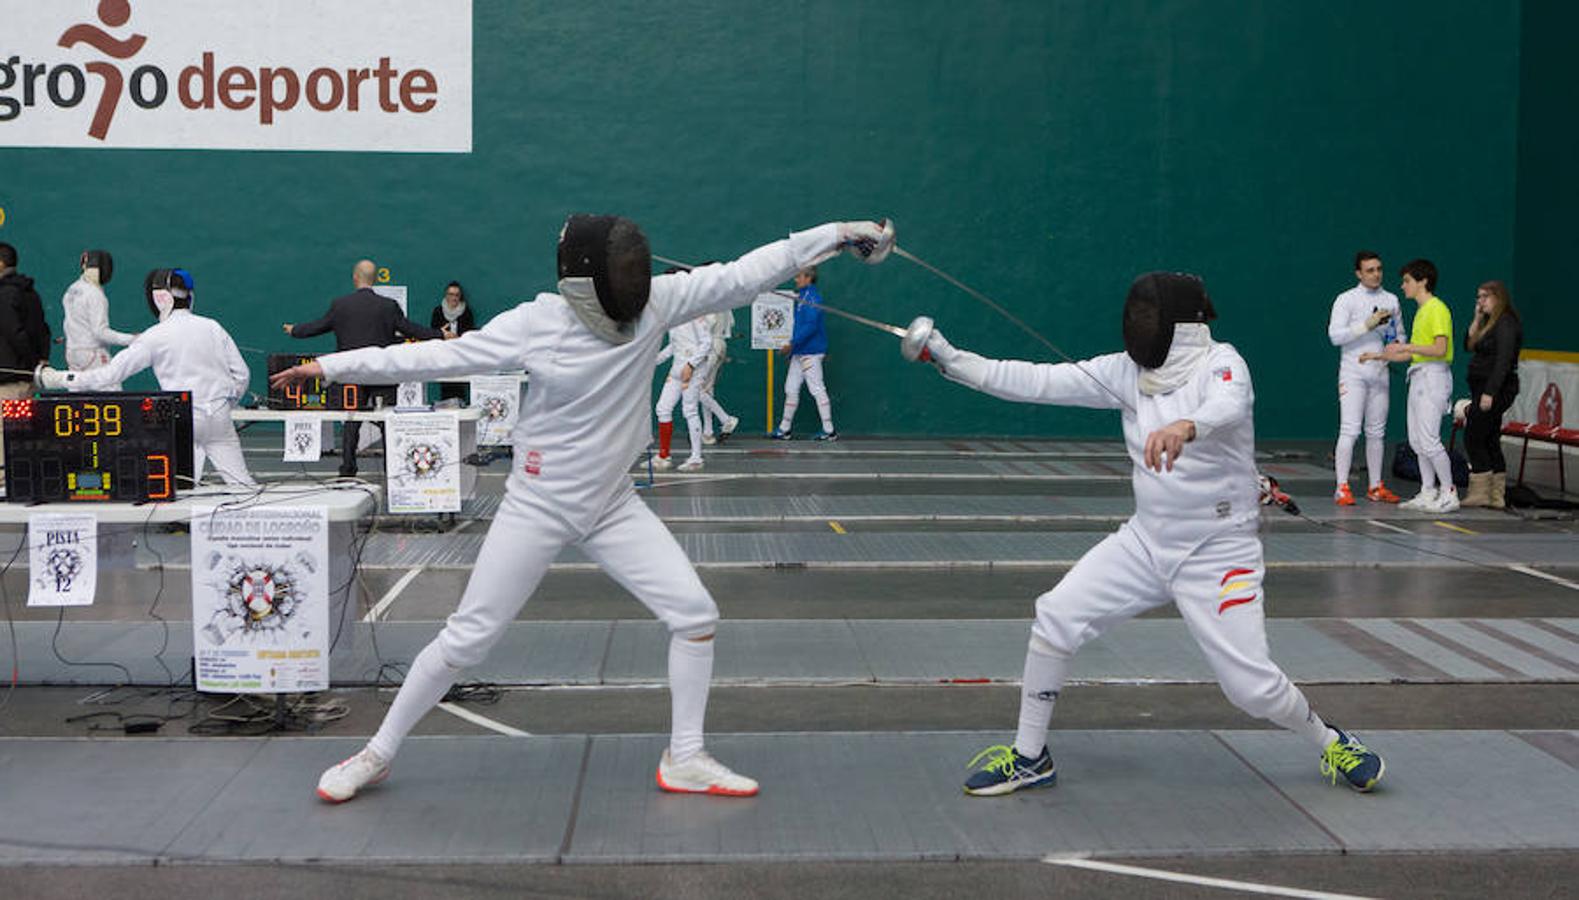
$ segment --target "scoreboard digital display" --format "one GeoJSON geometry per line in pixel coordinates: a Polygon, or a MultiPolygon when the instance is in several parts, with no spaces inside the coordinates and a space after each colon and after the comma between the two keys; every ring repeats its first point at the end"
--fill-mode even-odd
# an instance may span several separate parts
{"type": "Polygon", "coordinates": [[[181,479],[190,485],[193,466],[193,437],[190,393],[185,392],[50,394],[0,403],[4,437],[6,501],[15,503],[164,501],[174,499],[181,479]]]}
{"type": "MultiPolygon", "coordinates": [[[[327,410],[340,411],[373,409],[375,392],[353,384],[343,385],[325,382],[320,379],[312,380],[285,388],[270,387],[267,397],[267,408],[278,410],[327,410]]],[[[277,354],[269,354],[267,366],[269,376],[301,364],[311,362],[316,358],[315,354],[277,354]]]]}

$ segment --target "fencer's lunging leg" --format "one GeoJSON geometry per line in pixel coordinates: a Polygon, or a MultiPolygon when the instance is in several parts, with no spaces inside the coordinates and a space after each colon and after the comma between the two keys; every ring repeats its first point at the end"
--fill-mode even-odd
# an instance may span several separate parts
{"type": "Polygon", "coordinates": [[[718,617],[717,607],[676,540],[660,520],[628,487],[625,497],[615,503],[581,544],[584,552],[647,607],[670,629],[669,672],[672,708],[671,758],[678,762],[702,750],[705,713],[710,686],[714,643],[712,639],[718,617]]]}
{"type": "Polygon", "coordinates": [[[457,610],[448,617],[444,629],[417,657],[369,748],[385,761],[392,760],[404,738],[416,724],[441,699],[463,670],[479,664],[504,633],[571,535],[558,518],[532,508],[509,489],[486,536],[457,610]]]}
{"type": "Polygon", "coordinates": [[[1150,560],[1135,529],[1128,522],[1085,554],[1055,588],[1039,597],[1026,661],[1016,748],[1021,755],[1032,759],[1042,753],[1058,692],[1062,689],[1069,662],[1080,647],[1116,624],[1167,601],[1168,597],[1160,579],[1152,572],[1150,560]]]}
{"type": "Polygon", "coordinates": [[[1271,659],[1265,627],[1264,563],[1261,542],[1253,531],[1233,532],[1212,538],[1196,550],[1175,573],[1172,584],[1180,614],[1212,668],[1226,697],[1240,709],[1301,735],[1318,748],[1325,748],[1338,737],[1312,709],[1308,700],[1271,659]]]}

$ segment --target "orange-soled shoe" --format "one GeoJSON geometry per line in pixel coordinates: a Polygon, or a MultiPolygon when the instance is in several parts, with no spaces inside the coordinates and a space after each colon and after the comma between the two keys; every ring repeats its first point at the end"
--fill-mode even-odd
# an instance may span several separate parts
{"type": "Polygon", "coordinates": [[[659,763],[656,780],[661,790],[678,793],[696,793],[735,797],[748,797],[757,795],[759,787],[755,780],[737,774],[702,750],[679,762],[672,761],[669,752],[665,750],[659,763]]]}
{"type": "Polygon", "coordinates": [[[1337,506],[1353,506],[1356,502],[1349,484],[1345,483],[1338,486],[1334,495],[1334,501],[1337,506]]]}
{"type": "Polygon", "coordinates": [[[1370,501],[1383,503],[1396,504],[1402,501],[1400,497],[1391,491],[1382,483],[1368,489],[1366,496],[1370,501]]]}

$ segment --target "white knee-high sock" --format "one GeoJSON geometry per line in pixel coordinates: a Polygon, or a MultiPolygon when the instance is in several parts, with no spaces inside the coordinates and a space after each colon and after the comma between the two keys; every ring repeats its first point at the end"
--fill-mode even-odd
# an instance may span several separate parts
{"type": "Polygon", "coordinates": [[[815,398],[823,429],[827,433],[831,433],[835,430],[831,413],[831,401],[826,395],[815,398]]]}
{"type": "Polygon", "coordinates": [[[1383,460],[1385,441],[1382,437],[1366,437],[1365,451],[1369,482],[1369,487],[1375,487],[1383,484],[1383,460]]]}
{"type": "Polygon", "coordinates": [[[787,432],[791,427],[794,416],[798,406],[798,398],[793,400],[787,398],[784,403],[779,429],[787,432]]]}
{"type": "Polygon", "coordinates": [[[369,749],[386,761],[393,759],[402,741],[422,717],[436,705],[454,683],[462,670],[450,667],[444,660],[439,644],[436,639],[422,650],[413,662],[392,705],[377,732],[367,745],[369,749]]]}
{"type": "Polygon", "coordinates": [[[1341,486],[1348,482],[1352,466],[1352,459],[1354,446],[1356,439],[1354,435],[1341,434],[1337,440],[1335,448],[1335,467],[1336,483],[1341,486]]]}
{"type": "Polygon", "coordinates": [[[703,748],[703,730],[714,657],[714,640],[691,640],[677,634],[671,636],[668,661],[672,713],[670,759],[677,762],[692,756],[703,748]]]}
{"type": "Polygon", "coordinates": [[[1021,705],[1015,747],[1022,756],[1033,758],[1041,754],[1046,745],[1046,738],[1056,700],[1065,680],[1068,663],[1067,658],[1046,652],[1035,638],[1028,650],[1024,668],[1021,705]]]}

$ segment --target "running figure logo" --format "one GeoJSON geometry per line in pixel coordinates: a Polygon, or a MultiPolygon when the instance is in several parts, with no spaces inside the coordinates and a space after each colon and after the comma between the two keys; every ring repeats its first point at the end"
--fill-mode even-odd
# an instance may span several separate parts
{"type": "MultiPolygon", "coordinates": [[[[79,44],[85,44],[117,60],[126,60],[136,55],[146,43],[146,36],[136,33],[123,40],[116,38],[95,25],[79,23],[66,30],[57,41],[60,47],[69,49],[79,44]]],[[[124,88],[124,78],[119,68],[107,62],[96,61],[86,63],[84,69],[104,80],[104,88],[89,130],[90,137],[102,140],[106,138],[116,109],[124,88]]],[[[105,25],[114,28],[124,25],[130,20],[132,10],[129,0],[100,0],[97,6],[98,19],[105,25]]]]}
{"type": "Polygon", "coordinates": [[[420,443],[408,447],[405,456],[405,467],[409,475],[418,480],[426,480],[436,477],[444,462],[442,450],[430,444],[420,443]]]}
{"type": "Polygon", "coordinates": [[[84,563],[81,553],[76,550],[68,548],[57,548],[49,554],[46,561],[47,570],[54,582],[54,588],[57,593],[65,593],[70,591],[76,578],[82,571],[84,563]]]}

